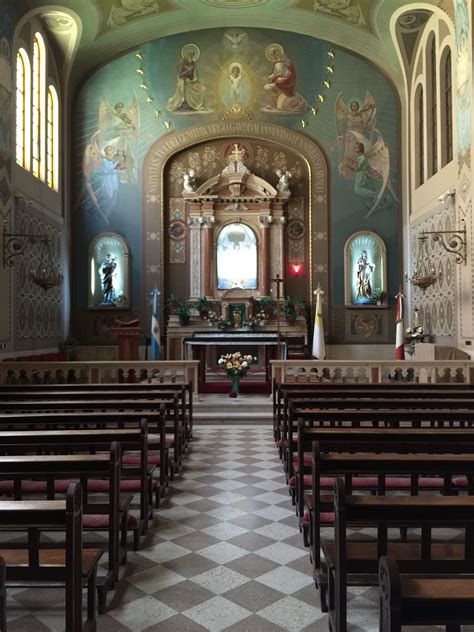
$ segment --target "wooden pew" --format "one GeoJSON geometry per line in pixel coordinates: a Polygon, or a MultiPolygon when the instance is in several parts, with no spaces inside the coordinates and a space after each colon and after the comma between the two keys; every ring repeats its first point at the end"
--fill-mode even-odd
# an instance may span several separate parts
{"type": "MultiPolygon", "coordinates": [[[[78,394],[74,400],[67,396],[52,400],[44,399],[27,399],[18,394],[16,399],[0,400],[0,412],[9,414],[17,412],[36,413],[43,411],[56,412],[101,412],[122,411],[126,412],[133,411],[142,413],[142,418],[146,414],[160,410],[163,405],[166,411],[167,431],[172,432],[173,440],[167,442],[168,447],[173,447],[173,459],[170,471],[172,475],[178,471],[181,463],[184,446],[184,422],[182,418],[182,408],[179,395],[171,392],[162,394],[159,399],[133,399],[109,398],[105,395],[97,399],[83,394],[78,394]]],[[[149,432],[153,432],[152,427],[149,432]]]]}
{"type": "Polygon", "coordinates": [[[379,582],[380,632],[401,632],[403,625],[444,625],[447,632],[461,632],[461,625],[468,625],[474,623],[474,579],[470,577],[457,576],[453,577],[438,576],[426,578],[408,575],[401,576],[397,561],[386,556],[381,556],[379,566],[379,582]]]}
{"type": "MultiPolygon", "coordinates": [[[[150,455],[149,460],[150,467],[158,466],[160,478],[157,487],[156,506],[159,506],[159,498],[164,496],[168,485],[169,467],[169,451],[165,424],[166,414],[164,405],[161,405],[159,411],[147,411],[146,415],[139,411],[135,412],[114,411],[86,412],[44,412],[36,413],[32,412],[11,414],[7,413],[0,413],[0,430],[67,429],[81,428],[86,429],[138,427],[144,418],[148,423],[148,430],[152,429],[153,434],[149,434],[148,450],[157,451],[159,455],[150,455]]],[[[123,459],[124,464],[138,466],[140,457],[125,455],[123,459]]],[[[140,482],[138,482],[135,489],[130,491],[141,492],[140,482]]],[[[130,478],[131,473],[124,472],[124,478],[130,478]]],[[[123,487],[129,487],[129,483],[123,487]]]]}
{"type": "MultiPolygon", "coordinates": [[[[53,501],[57,492],[56,481],[63,480],[79,479],[83,490],[84,499],[83,512],[84,516],[83,527],[88,523],[91,531],[106,530],[108,534],[107,548],[108,556],[108,570],[106,575],[97,578],[97,587],[99,603],[99,612],[105,612],[106,592],[117,582],[120,562],[126,560],[126,548],[120,538],[121,526],[126,520],[130,498],[120,502],[120,445],[115,442],[111,445],[109,454],[81,455],[55,455],[53,460],[50,455],[22,455],[0,456],[0,478],[4,480],[13,480],[13,493],[16,502],[23,499],[23,484],[26,479],[46,480],[47,484],[46,496],[53,501]],[[89,502],[88,491],[90,479],[107,479],[107,484],[100,492],[108,494],[107,502],[89,502]],[[93,519],[87,522],[86,515],[93,519]],[[107,520],[102,520],[100,516],[105,516],[107,520]],[[100,524],[96,524],[96,515],[100,524]]],[[[0,501],[0,513],[2,508],[7,501],[0,501]]],[[[59,493],[65,493],[62,485],[59,493]]]]}
{"type": "Polygon", "coordinates": [[[6,568],[4,560],[1,556],[0,559],[0,632],[7,632],[6,607],[6,568]]]}
{"type": "MultiPolygon", "coordinates": [[[[337,479],[335,487],[335,521],[334,540],[322,543],[329,572],[329,629],[335,632],[347,632],[347,585],[369,586],[377,584],[378,558],[388,554],[398,560],[401,572],[418,575],[459,576],[470,577],[470,585],[474,588],[474,565],[473,561],[474,531],[472,524],[472,517],[474,513],[474,497],[419,496],[415,497],[392,496],[376,497],[347,495],[343,479],[337,479]],[[406,524],[421,529],[421,537],[409,542],[390,542],[387,529],[406,524]],[[461,528],[464,532],[464,542],[433,542],[432,529],[436,527],[461,528]],[[377,528],[377,542],[348,541],[347,532],[348,527],[363,527],[369,525],[377,528]]],[[[414,624],[424,620],[422,616],[414,624]]]]}
{"type": "Polygon", "coordinates": [[[49,396],[55,396],[69,395],[72,399],[79,393],[100,393],[112,397],[127,397],[141,399],[160,397],[164,392],[178,393],[180,400],[180,406],[182,410],[182,416],[185,420],[187,441],[192,440],[193,426],[193,390],[191,381],[184,384],[156,383],[134,383],[78,384],[4,385],[0,385],[0,400],[9,399],[11,395],[15,396],[19,393],[28,396],[32,393],[41,393],[42,398],[45,393],[49,396]]]}
{"type": "MultiPolygon", "coordinates": [[[[122,461],[121,476],[138,477],[140,484],[139,492],[140,496],[140,517],[137,524],[133,521],[129,521],[129,526],[134,535],[134,549],[138,548],[140,534],[144,534],[148,526],[148,520],[154,516],[150,509],[151,481],[148,463],[148,430],[146,420],[141,420],[139,428],[107,428],[99,430],[52,430],[0,431],[0,453],[10,454],[45,453],[64,454],[93,453],[100,451],[109,451],[113,442],[117,442],[121,447],[122,461]],[[123,467],[123,454],[130,451],[138,452],[139,463],[137,468],[127,466],[123,467]]],[[[123,486],[121,481],[121,491],[135,492],[135,488],[123,486]]],[[[90,491],[94,491],[95,484],[91,482],[90,491]]],[[[0,491],[4,486],[0,482],[0,491]]],[[[99,484],[101,491],[104,486],[99,484]]],[[[161,444],[163,452],[165,447],[161,444]]]]}
{"type": "Polygon", "coordinates": [[[62,584],[65,588],[65,629],[69,632],[96,631],[95,583],[98,563],[103,553],[101,549],[82,549],[82,497],[80,485],[70,485],[65,500],[45,501],[0,501],[0,523],[2,530],[22,529],[28,533],[27,549],[14,543],[9,547],[2,543],[0,554],[6,563],[6,583],[30,582],[34,585],[62,584]],[[39,545],[38,530],[58,530],[65,531],[65,548],[44,548],[39,545]],[[87,620],[83,626],[82,607],[82,594],[83,586],[87,586],[87,620]]]}
{"type": "Polygon", "coordinates": [[[317,441],[313,443],[313,485],[311,494],[306,494],[305,498],[309,513],[310,535],[314,577],[320,592],[322,609],[326,612],[327,604],[326,598],[328,582],[327,568],[322,562],[320,553],[321,543],[321,527],[333,523],[333,494],[322,495],[321,477],[329,477],[344,476],[347,493],[352,493],[354,478],[361,476],[378,477],[377,495],[384,495],[387,489],[386,480],[392,476],[409,476],[411,485],[408,491],[413,495],[417,495],[419,487],[416,482],[419,477],[438,476],[443,480],[443,492],[447,495],[451,494],[453,489],[451,481],[452,476],[468,477],[468,492],[471,496],[474,492],[474,482],[471,474],[474,468],[474,454],[425,454],[429,447],[422,444],[414,445],[410,454],[367,453],[345,454],[323,454],[317,441]]]}
{"type": "Polygon", "coordinates": [[[398,408],[381,410],[375,409],[360,409],[324,410],[294,407],[290,404],[290,413],[285,460],[285,466],[287,474],[291,472],[293,457],[297,450],[296,440],[297,426],[298,421],[302,420],[307,427],[361,427],[366,424],[375,427],[397,427],[410,426],[415,428],[428,427],[474,427],[474,409],[468,408],[453,408],[448,403],[444,406],[433,409],[414,409],[410,407],[411,402],[398,401],[398,408]]]}
{"type": "MultiPolygon", "coordinates": [[[[318,441],[321,450],[326,453],[339,452],[394,452],[402,454],[412,451],[419,452],[418,445],[423,445],[429,453],[474,453],[474,429],[452,428],[370,428],[307,428],[301,420],[298,425],[298,446],[297,461],[293,464],[295,473],[289,483],[294,485],[295,499],[300,520],[304,511],[304,491],[312,487],[312,459],[309,455],[312,451],[314,441],[318,441]]],[[[422,480],[418,482],[423,491],[442,489],[443,483],[432,479],[422,480]]],[[[357,489],[375,491],[378,485],[377,481],[356,481],[357,489]]],[[[397,482],[389,481],[390,490],[410,489],[410,481],[405,485],[397,487],[397,482]]],[[[323,489],[332,487],[332,482],[322,485],[323,489]]],[[[457,481],[458,489],[465,487],[457,481]]]]}
{"type": "Polygon", "coordinates": [[[436,397],[441,398],[449,397],[454,398],[474,398],[474,385],[462,383],[450,384],[402,384],[398,383],[380,384],[369,384],[309,383],[305,384],[293,383],[274,384],[273,393],[273,414],[275,441],[279,440],[281,436],[280,431],[285,407],[291,399],[339,397],[343,398],[347,397],[392,398],[402,396],[403,399],[436,397]]]}

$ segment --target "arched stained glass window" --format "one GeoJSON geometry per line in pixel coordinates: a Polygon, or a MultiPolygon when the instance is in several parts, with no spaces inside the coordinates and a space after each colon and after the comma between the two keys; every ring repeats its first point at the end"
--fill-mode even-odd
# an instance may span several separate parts
{"type": "Polygon", "coordinates": [[[58,191],[58,162],[59,158],[58,154],[59,122],[59,109],[58,96],[54,86],[50,85],[48,89],[47,100],[47,124],[46,135],[47,139],[46,148],[46,162],[47,166],[46,175],[46,180],[49,187],[58,191]]]}
{"type": "Polygon", "coordinates": [[[32,175],[43,180],[45,179],[45,124],[44,110],[45,90],[45,70],[46,54],[44,40],[40,33],[35,33],[33,44],[32,94],[32,175]]]}
{"type": "Polygon", "coordinates": [[[257,289],[257,241],[254,231],[247,225],[243,223],[232,223],[224,226],[218,235],[217,246],[217,267],[218,289],[222,290],[234,288],[251,289],[257,289]]]}
{"type": "Polygon", "coordinates": [[[29,153],[30,145],[30,118],[31,96],[31,68],[28,55],[24,48],[19,48],[16,58],[16,101],[15,105],[16,109],[16,161],[18,165],[28,170],[30,167],[30,157],[29,153]]]}

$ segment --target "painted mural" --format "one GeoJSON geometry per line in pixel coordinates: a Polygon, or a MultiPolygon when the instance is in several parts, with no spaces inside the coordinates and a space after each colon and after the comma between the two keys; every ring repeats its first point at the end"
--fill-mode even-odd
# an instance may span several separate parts
{"type": "MultiPolygon", "coordinates": [[[[398,119],[395,93],[384,77],[368,63],[345,52],[336,50],[328,61],[328,43],[314,38],[264,29],[230,28],[179,34],[150,42],[100,68],[84,85],[78,97],[75,115],[76,183],[74,210],[74,269],[81,270],[83,254],[94,237],[105,230],[122,234],[131,248],[131,304],[139,306],[141,299],[140,283],[148,264],[141,261],[142,201],[149,194],[141,188],[141,170],[144,156],[152,144],[170,130],[176,131],[222,120],[247,120],[274,124],[309,134],[323,147],[332,165],[330,200],[332,223],[329,234],[333,259],[329,263],[334,283],[331,296],[334,303],[344,304],[343,248],[347,237],[358,230],[372,230],[382,237],[388,248],[388,294],[395,294],[399,283],[399,253],[400,233],[397,160],[398,154],[398,119]]],[[[169,229],[173,239],[171,257],[177,262],[186,260],[183,245],[182,208],[172,208],[175,223],[169,229]]],[[[262,172],[280,170],[285,178],[285,167],[270,163],[269,148],[262,142],[254,159],[262,163],[262,172]]],[[[86,303],[87,289],[77,274],[73,301],[77,308],[86,303]]],[[[298,209],[293,209],[288,227],[294,248],[298,248],[298,209]]],[[[157,213],[162,201],[156,200],[157,213]]],[[[187,170],[196,168],[190,161],[187,170]]]]}
{"type": "Polygon", "coordinates": [[[472,101],[472,54],[471,31],[468,4],[467,6],[467,0],[455,0],[455,18],[456,52],[457,56],[456,71],[457,140],[459,159],[461,164],[468,159],[470,153],[471,135],[472,101]]]}
{"type": "Polygon", "coordinates": [[[363,29],[370,30],[370,0],[299,0],[299,8],[313,11],[363,29]]]}

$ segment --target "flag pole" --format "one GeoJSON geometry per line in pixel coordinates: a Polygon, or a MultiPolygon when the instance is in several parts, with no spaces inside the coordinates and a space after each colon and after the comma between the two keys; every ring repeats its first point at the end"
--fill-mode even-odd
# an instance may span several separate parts
{"type": "Polygon", "coordinates": [[[152,317],[151,322],[151,356],[152,360],[156,361],[160,359],[160,337],[159,314],[159,300],[160,294],[159,290],[155,287],[150,294],[151,298],[152,317]]]}

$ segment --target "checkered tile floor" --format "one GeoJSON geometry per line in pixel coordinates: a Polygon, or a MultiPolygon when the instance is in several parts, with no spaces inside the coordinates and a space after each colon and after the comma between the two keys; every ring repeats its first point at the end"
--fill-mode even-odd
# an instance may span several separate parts
{"type": "MultiPolygon", "coordinates": [[[[328,630],[327,617],[319,610],[319,596],[314,588],[308,552],[304,549],[269,425],[227,427],[198,425],[195,429],[195,439],[185,460],[183,470],[173,483],[140,550],[131,554],[115,591],[108,594],[108,613],[98,617],[98,632],[155,631],[159,632],[230,631],[236,632],[323,631],[328,630]]],[[[23,589],[9,590],[8,599],[9,632],[38,632],[64,630],[62,591],[23,589]]],[[[378,630],[377,588],[351,588],[349,596],[349,632],[378,630]]]]}

